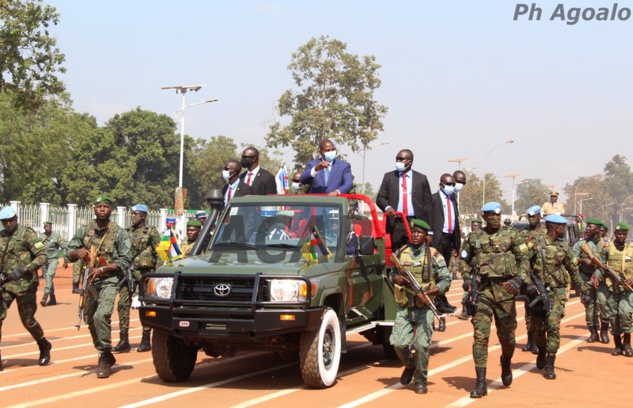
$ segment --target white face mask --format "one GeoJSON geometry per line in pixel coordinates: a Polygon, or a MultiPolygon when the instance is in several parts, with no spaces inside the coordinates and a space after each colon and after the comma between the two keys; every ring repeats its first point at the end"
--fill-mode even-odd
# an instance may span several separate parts
{"type": "Polygon", "coordinates": [[[456,183],[455,188],[455,192],[459,192],[464,189],[464,184],[460,183],[456,183]]]}
{"type": "Polygon", "coordinates": [[[332,151],[325,152],[323,153],[324,159],[328,161],[328,162],[332,162],[336,157],[336,150],[332,151]]]}
{"type": "Polygon", "coordinates": [[[395,168],[400,172],[404,172],[406,168],[405,164],[402,162],[397,161],[396,163],[395,161],[395,168]]]}
{"type": "Polygon", "coordinates": [[[452,195],[454,193],[455,189],[455,187],[453,186],[449,186],[447,185],[443,187],[443,189],[444,193],[448,195],[452,195]]]}
{"type": "Polygon", "coordinates": [[[292,188],[296,190],[300,189],[300,183],[294,182],[292,182],[292,188]]]}
{"type": "Polygon", "coordinates": [[[222,170],[222,178],[227,181],[229,180],[230,176],[230,171],[228,170],[222,170]]]}

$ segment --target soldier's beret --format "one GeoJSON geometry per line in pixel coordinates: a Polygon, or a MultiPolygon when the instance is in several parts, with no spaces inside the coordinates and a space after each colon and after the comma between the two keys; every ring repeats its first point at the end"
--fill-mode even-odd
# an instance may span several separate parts
{"type": "Polygon", "coordinates": [[[0,210],[0,220],[8,220],[16,216],[17,214],[15,210],[12,206],[7,206],[0,210]]]}
{"type": "Polygon", "coordinates": [[[485,204],[484,204],[482,208],[481,209],[482,213],[491,212],[495,213],[496,214],[500,214],[501,212],[501,204],[496,202],[489,202],[485,204]]]}
{"type": "Polygon", "coordinates": [[[167,217],[166,219],[166,223],[174,223],[175,225],[176,221],[176,218],[174,217],[167,217]]]}
{"type": "Polygon", "coordinates": [[[609,230],[609,226],[604,222],[602,222],[601,227],[602,228],[607,229],[605,230],[609,230]]]}
{"type": "Polygon", "coordinates": [[[132,211],[137,211],[141,212],[148,213],[148,208],[146,205],[140,204],[138,204],[132,207],[132,211]]]}
{"type": "Polygon", "coordinates": [[[618,222],[615,227],[615,230],[618,231],[627,231],[629,230],[629,226],[627,223],[623,222],[618,222]]]}
{"type": "Polygon", "coordinates": [[[114,203],[112,199],[106,195],[102,195],[98,197],[97,197],[94,203],[94,205],[100,204],[104,203],[110,205],[111,207],[114,203]]]}
{"type": "Polygon", "coordinates": [[[428,231],[431,229],[428,223],[422,220],[418,219],[411,219],[410,224],[411,228],[421,228],[427,231],[428,231]]]}
{"type": "Polygon", "coordinates": [[[552,215],[548,215],[545,219],[545,221],[551,223],[567,225],[567,220],[563,217],[561,215],[555,214],[550,214],[552,215]]]}
{"type": "Polygon", "coordinates": [[[473,219],[472,218],[471,223],[477,223],[481,224],[484,222],[480,219],[473,219]]]}
{"type": "Polygon", "coordinates": [[[189,220],[187,223],[187,227],[189,227],[189,226],[201,228],[202,226],[201,222],[197,220],[189,220]]]}
{"type": "Polygon", "coordinates": [[[537,205],[531,207],[526,210],[526,214],[530,216],[533,216],[541,213],[541,207],[537,205]]]}
{"type": "Polygon", "coordinates": [[[50,221],[46,221],[45,220],[44,225],[51,225],[54,224],[50,221]]]}
{"type": "Polygon", "coordinates": [[[588,220],[587,218],[586,224],[591,224],[599,226],[602,226],[602,221],[601,221],[596,218],[589,218],[588,220]]]}
{"type": "Polygon", "coordinates": [[[559,193],[557,191],[551,190],[553,191],[550,191],[549,195],[552,196],[559,196],[559,193]]]}
{"type": "Polygon", "coordinates": [[[207,217],[207,213],[204,211],[199,211],[195,213],[195,217],[198,219],[202,218],[206,218],[207,217]]]}

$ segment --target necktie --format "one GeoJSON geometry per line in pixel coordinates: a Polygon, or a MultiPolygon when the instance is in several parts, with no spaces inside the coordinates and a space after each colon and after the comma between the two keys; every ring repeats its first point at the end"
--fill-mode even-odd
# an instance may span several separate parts
{"type": "Polygon", "coordinates": [[[328,182],[330,173],[330,169],[329,168],[325,168],[324,170],[324,174],[325,184],[329,183],[328,182]]]}
{"type": "MultiPolygon", "coordinates": [[[[402,176],[402,200],[403,218],[406,218],[409,214],[408,210],[407,187],[407,183],[406,179],[407,175],[403,173],[402,176]]],[[[407,220],[402,220],[405,221],[407,220]]]]}
{"type": "Polygon", "coordinates": [[[227,202],[231,200],[232,196],[232,188],[230,185],[228,189],[227,202]]]}
{"type": "Polygon", "coordinates": [[[446,196],[447,203],[448,223],[448,233],[451,234],[453,230],[452,214],[451,201],[449,196],[446,196]]]}
{"type": "Polygon", "coordinates": [[[248,177],[246,182],[250,187],[251,183],[251,180],[252,172],[248,172],[248,177]]]}

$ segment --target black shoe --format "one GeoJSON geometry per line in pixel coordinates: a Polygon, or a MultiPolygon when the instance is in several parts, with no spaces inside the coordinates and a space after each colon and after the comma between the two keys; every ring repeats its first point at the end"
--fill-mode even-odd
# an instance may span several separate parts
{"type": "Polygon", "coordinates": [[[50,296],[50,298],[46,305],[47,306],[52,306],[57,305],[55,294],[51,293],[50,296]]]}
{"type": "Polygon", "coordinates": [[[137,352],[146,352],[151,351],[150,336],[150,332],[143,332],[142,337],[141,343],[137,349],[137,352]]]}
{"type": "Polygon", "coordinates": [[[542,369],[545,367],[545,363],[546,353],[545,346],[541,347],[543,348],[539,348],[539,351],[537,356],[536,365],[538,369],[542,369]]]}
{"type": "Polygon", "coordinates": [[[504,386],[509,386],[511,385],[513,380],[513,376],[511,366],[511,357],[504,357],[503,354],[500,358],[500,360],[502,371],[501,376],[502,382],[504,386]]]}
{"type": "Polygon", "coordinates": [[[470,398],[480,398],[487,395],[486,372],[486,367],[481,368],[475,367],[477,379],[476,380],[476,386],[474,390],[470,394],[470,398]]]}
{"type": "Polygon", "coordinates": [[[130,346],[128,337],[128,333],[124,332],[121,332],[120,336],[120,340],[117,345],[113,348],[113,351],[119,353],[128,352],[131,350],[131,346],[130,346]]]}
{"type": "Polygon", "coordinates": [[[545,370],[544,377],[547,379],[552,379],[550,380],[556,379],[556,376],[554,368],[555,359],[555,355],[548,354],[546,357],[545,361],[545,370]]]}
{"type": "Polygon", "coordinates": [[[111,368],[116,362],[115,358],[110,351],[100,354],[99,361],[97,371],[97,378],[108,378],[111,374],[111,368]]]}
{"type": "Polygon", "coordinates": [[[40,352],[38,363],[40,366],[44,366],[48,364],[50,361],[50,352],[52,348],[52,346],[50,342],[45,339],[44,337],[37,341],[37,342],[40,352]]]}
{"type": "Polygon", "coordinates": [[[400,378],[400,382],[403,386],[408,384],[412,381],[415,370],[415,367],[411,368],[405,367],[404,371],[402,373],[400,378]]]}
{"type": "Polygon", "coordinates": [[[592,343],[597,341],[599,340],[598,333],[594,330],[590,332],[590,336],[587,340],[588,343],[592,343]]]}
{"type": "Polygon", "coordinates": [[[47,306],[49,294],[45,292],[40,302],[40,304],[42,307],[46,307],[47,306]]]}
{"type": "Polygon", "coordinates": [[[428,392],[427,385],[426,383],[418,383],[417,385],[416,383],[415,390],[416,394],[425,394],[428,392]]]}
{"type": "Polygon", "coordinates": [[[608,344],[610,341],[609,335],[607,330],[601,330],[600,333],[600,342],[604,344],[608,344]]]}

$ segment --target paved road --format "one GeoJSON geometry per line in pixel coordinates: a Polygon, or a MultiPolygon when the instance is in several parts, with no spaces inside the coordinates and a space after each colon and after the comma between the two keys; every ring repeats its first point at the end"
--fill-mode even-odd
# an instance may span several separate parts
{"type": "MultiPolygon", "coordinates": [[[[36,315],[53,345],[51,365],[44,367],[37,366],[38,349],[21,324],[14,304],[3,327],[2,352],[5,368],[0,374],[0,406],[7,407],[54,406],[79,407],[147,406],[160,407],[207,405],[218,407],[284,407],[296,405],[303,407],[400,407],[423,403],[425,407],[460,407],[469,405],[492,407],[571,406],[624,406],[620,395],[628,395],[633,358],[611,356],[612,344],[586,344],[587,331],[584,326],[584,310],[577,297],[570,300],[562,329],[562,344],[556,363],[557,380],[546,381],[534,364],[536,356],[519,350],[526,340],[522,304],[518,305],[519,316],[518,345],[513,361],[514,381],[510,389],[500,385],[499,347],[495,339],[491,342],[488,371],[489,395],[477,401],[467,397],[474,384],[474,367],[471,356],[472,328],[470,322],[448,316],[446,333],[435,333],[430,364],[429,393],[423,396],[415,394],[412,385],[404,388],[398,382],[402,368],[399,363],[385,359],[381,346],[373,346],[358,335],[351,336],[350,349],[343,357],[337,383],[328,390],[310,390],[303,387],[297,362],[281,360],[272,353],[242,353],[230,358],[209,358],[201,352],[193,376],[186,383],[164,384],[155,374],[150,353],[133,352],[116,355],[117,361],[110,379],[96,379],[97,356],[85,325],[79,331],[75,328],[78,296],[70,293],[70,270],[60,270],[56,282],[59,305],[39,309],[36,315]]],[[[133,320],[130,335],[134,347],[140,342],[141,330],[138,318],[133,320]]],[[[461,285],[455,284],[448,296],[451,303],[458,305],[461,297],[461,285]]],[[[118,341],[118,323],[113,321],[114,341],[118,341]]]]}

